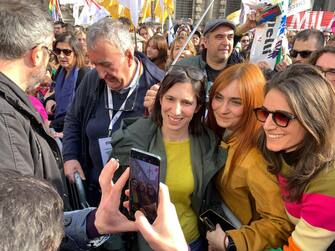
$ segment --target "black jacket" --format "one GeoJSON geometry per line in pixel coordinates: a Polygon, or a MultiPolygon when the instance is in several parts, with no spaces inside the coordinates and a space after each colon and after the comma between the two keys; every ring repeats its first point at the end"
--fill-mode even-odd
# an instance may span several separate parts
{"type": "Polygon", "coordinates": [[[46,132],[43,122],[38,113],[32,105],[26,94],[13,82],[2,73],[0,73],[0,143],[1,147],[0,152],[0,169],[13,169],[25,175],[30,175],[47,180],[53,185],[64,200],[66,209],[68,206],[66,190],[64,183],[63,165],[60,151],[55,140],[46,132]]]}
{"type": "MultiPolygon", "coordinates": [[[[99,79],[98,73],[94,69],[87,73],[77,91],[76,96],[66,116],[65,121],[63,143],[63,153],[64,161],[71,160],[78,160],[82,167],[86,177],[89,179],[88,175],[92,164],[89,154],[89,150],[88,139],[86,133],[87,122],[94,116],[99,97],[103,97],[103,93],[105,89],[106,84],[104,80],[99,79]]],[[[137,99],[138,106],[141,106],[144,112],[143,101],[146,90],[163,79],[165,73],[156,66],[142,53],[136,52],[135,55],[138,60],[142,62],[143,68],[143,73],[140,80],[140,87],[142,90],[142,96],[137,99]]],[[[120,120],[124,117],[134,116],[139,116],[143,115],[143,111],[141,115],[131,113],[127,114],[125,113],[121,116],[120,120]]]]}
{"type": "MultiPolygon", "coordinates": [[[[65,114],[57,118],[54,118],[51,120],[50,127],[55,129],[56,132],[62,132],[63,130],[64,124],[65,114]]],[[[78,75],[75,86],[75,91],[78,88],[83,78],[90,69],[91,68],[85,67],[79,68],[78,75]]],[[[45,103],[50,100],[54,100],[55,102],[55,94],[53,94],[45,100],[45,103]]],[[[62,68],[63,67],[59,67],[54,77],[55,80],[57,77],[57,76],[62,68]]]]}

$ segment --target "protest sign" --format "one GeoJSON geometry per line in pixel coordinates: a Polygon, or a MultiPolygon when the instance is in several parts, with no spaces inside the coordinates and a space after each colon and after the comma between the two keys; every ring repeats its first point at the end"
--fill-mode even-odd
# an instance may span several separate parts
{"type": "Polygon", "coordinates": [[[286,24],[288,5],[288,0],[283,0],[280,4],[283,13],[274,20],[269,21],[264,24],[260,26],[256,27],[255,35],[250,53],[250,61],[253,63],[257,63],[263,61],[267,62],[271,69],[274,69],[275,64],[281,60],[281,55],[283,39],[285,35],[286,24]]]}
{"type": "Polygon", "coordinates": [[[294,15],[288,17],[287,20],[287,28],[291,30],[294,29],[299,30],[312,28],[319,29],[330,29],[333,22],[332,21],[334,16],[334,12],[324,11],[302,11],[304,12],[297,13],[294,15]]]}

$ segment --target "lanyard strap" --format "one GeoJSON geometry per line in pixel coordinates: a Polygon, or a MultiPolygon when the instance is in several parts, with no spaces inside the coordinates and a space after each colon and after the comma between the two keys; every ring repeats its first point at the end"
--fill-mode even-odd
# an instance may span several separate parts
{"type": "Polygon", "coordinates": [[[138,84],[138,80],[137,83],[131,87],[126,98],[120,107],[117,113],[113,116],[113,99],[111,91],[107,88],[108,99],[109,111],[109,116],[111,120],[109,125],[108,132],[109,137],[110,137],[113,129],[114,124],[115,124],[122,114],[123,110],[128,99],[134,91],[136,88],[138,84]]]}
{"type": "Polygon", "coordinates": [[[107,87],[106,89],[108,97],[109,116],[111,121],[110,122],[108,129],[108,137],[111,137],[112,132],[114,124],[116,123],[122,114],[128,99],[132,94],[139,84],[139,81],[142,74],[142,65],[139,61],[138,64],[138,66],[135,75],[136,79],[137,78],[135,82],[131,83],[130,88],[128,94],[126,98],[120,107],[117,113],[113,116],[113,99],[111,90],[107,87]]]}

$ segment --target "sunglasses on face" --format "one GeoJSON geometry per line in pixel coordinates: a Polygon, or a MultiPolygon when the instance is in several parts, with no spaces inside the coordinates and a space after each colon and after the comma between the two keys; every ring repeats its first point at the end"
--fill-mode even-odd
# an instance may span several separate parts
{"type": "Polygon", "coordinates": [[[292,58],[296,58],[298,55],[299,53],[302,58],[307,58],[311,55],[312,51],[305,50],[303,51],[298,51],[293,49],[290,51],[290,55],[292,58]]]}
{"type": "Polygon", "coordinates": [[[272,112],[263,107],[259,108],[255,108],[254,110],[257,120],[263,123],[265,122],[270,114],[272,114],[272,119],[275,124],[280,127],[284,127],[283,128],[287,127],[290,121],[297,118],[296,117],[296,116],[290,113],[282,111],[276,111],[272,112]]]}
{"type": "Polygon", "coordinates": [[[65,56],[70,56],[73,51],[69,49],[64,49],[56,48],[55,47],[54,52],[56,55],[60,55],[61,53],[62,51],[65,56]]]}

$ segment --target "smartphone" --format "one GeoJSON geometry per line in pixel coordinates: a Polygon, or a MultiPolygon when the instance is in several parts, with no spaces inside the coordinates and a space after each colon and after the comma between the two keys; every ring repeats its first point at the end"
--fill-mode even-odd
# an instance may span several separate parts
{"type": "Polygon", "coordinates": [[[134,220],[134,215],[137,210],[140,210],[146,217],[151,224],[153,223],[157,216],[158,197],[159,191],[159,184],[160,166],[161,158],[157,155],[134,148],[131,149],[129,165],[130,165],[129,190],[129,203],[130,215],[134,220]]]}
{"type": "Polygon", "coordinates": [[[213,210],[211,209],[209,209],[203,213],[199,216],[200,221],[204,224],[208,232],[209,231],[214,231],[216,228],[216,224],[219,224],[221,227],[223,231],[232,230],[232,229],[236,229],[230,221],[213,210]]]}

